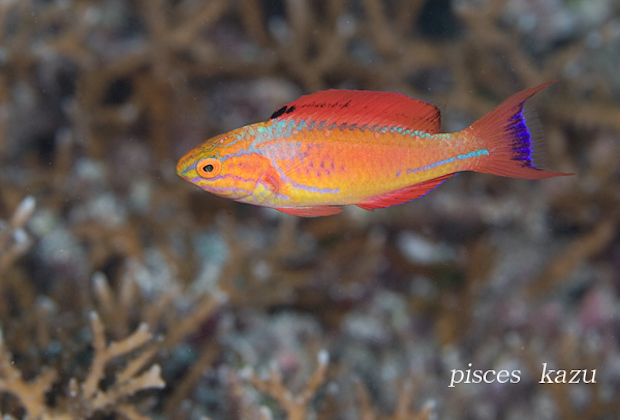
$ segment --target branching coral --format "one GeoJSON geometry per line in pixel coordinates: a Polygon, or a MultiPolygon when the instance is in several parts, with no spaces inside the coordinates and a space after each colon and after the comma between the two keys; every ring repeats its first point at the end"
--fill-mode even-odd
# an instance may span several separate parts
{"type": "Polygon", "coordinates": [[[93,334],[94,357],[91,365],[89,374],[85,381],[78,385],[77,381],[72,380],[69,385],[71,398],[82,402],[80,410],[88,418],[94,411],[109,409],[118,410],[124,413],[134,413],[126,406],[121,405],[121,410],[116,404],[141,390],[156,388],[163,388],[165,384],[160,376],[160,367],[156,365],[151,366],[146,372],[140,373],[152,357],[157,349],[153,347],[145,351],[132,361],[128,363],[126,367],[115,375],[114,383],[105,390],[100,389],[100,382],[104,375],[104,368],[112,359],[132,352],[145,344],[152,339],[152,335],[148,331],[148,326],[143,324],[132,334],[124,340],[106,344],[103,326],[97,314],[93,312],[91,319],[93,334]]]}
{"type": "MultiPolygon", "coordinates": [[[[316,398],[318,389],[326,382],[329,355],[324,349],[318,353],[316,369],[298,394],[291,392],[286,386],[279,368],[275,365],[271,365],[268,372],[263,375],[258,375],[250,369],[241,371],[241,376],[246,378],[253,387],[275,399],[284,410],[289,420],[303,420],[312,417],[308,413],[312,400],[316,398]]],[[[391,416],[383,416],[376,413],[371,403],[367,389],[358,379],[355,383],[357,397],[359,418],[363,420],[374,420],[378,419],[395,420],[429,420],[434,413],[434,402],[430,401],[419,411],[413,411],[412,405],[414,387],[409,380],[400,387],[402,391],[398,398],[398,402],[396,408],[391,416]]],[[[262,405],[261,412],[269,409],[262,405]]],[[[319,418],[324,417],[319,414],[319,418]]]]}
{"type": "Polygon", "coordinates": [[[542,350],[537,342],[532,342],[518,351],[530,371],[534,381],[545,390],[555,403],[555,410],[562,419],[573,420],[585,418],[611,418],[620,408],[620,401],[616,398],[610,398],[605,389],[605,385],[601,385],[601,375],[605,376],[608,373],[601,369],[602,349],[598,348],[590,342],[582,339],[573,330],[565,333],[556,344],[542,350]],[[573,380],[578,376],[574,374],[579,373],[578,378],[581,383],[584,379],[592,383],[585,387],[573,380]],[[560,369],[565,371],[565,383],[555,383],[559,376],[561,382],[560,369]],[[572,370],[577,365],[579,369],[572,370]],[[546,377],[543,372],[547,373],[546,377]]]}
{"type": "MultiPolygon", "coordinates": [[[[284,303],[304,308],[321,307],[326,300],[345,301],[363,296],[364,287],[369,287],[374,274],[377,270],[386,238],[384,232],[380,229],[357,233],[358,239],[354,244],[334,241],[330,252],[322,252],[316,247],[309,246],[300,235],[299,222],[294,218],[283,218],[268,246],[241,240],[237,231],[238,225],[231,217],[221,217],[219,226],[230,256],[223,269],[217,285],[228,297],[230,305],[248,307],[267,307],[284,303]],[[330,280],[335,277],[340,281],[336,284],[330,280]]],[[[315,227],[316,240],[331,241],[330,221],[322,227],[320,221],[315,227]]],[[[337,322],[338,312],[335,307],[330,316],[336,317],[331,322],[337,322]]]]}
{"type": "Polygon", "coordinates": [[[422,402],[437,401],[437,414],[457,418],[534,416],[543,401],[568,417],[571,411],[593,418],[613,415],[618,377],[617,313],[618,287],[619,128],[618,10],[612,0],[563,2],[507,0],[470,1],[398,0],[168,1],[0,1],[0,212],[15,215],[0,224],[0,321],[3,333],[0,363],[1,411],[16,418],[120,417],[141,418],[139,413],[183,420],[202,417],[264,420],[279,416],[261,404],[279,404],[291,419],[391,418],[429,418],[436,412],[422,402]],[[173,161],[208,136],[268,117],[275,108],[301,94],[332,87],[399,91],[440,104],[446,131],[462,128],[512,93],[551,79],[561,80],[539,97],[551,169],[576,172],[578,176],[533,183],[463,174],[413,204],[374,212],[348,211],[339,216],[301,221],[216,198],[177,180],[173,161]],[[534,371],[541,360],[608,372],[585,395],[591,405],[573,398],[574,388],[518,385],[446,388],[450,369],[514,367],[534,371]],[[162,414],[139,405],[142,390],[162,388],[164,378],[170,389],[155,395],[162,414]],[[237,367],[248,364],[258,373],[264,360],[278,360],[267,376],[239,377],[237,367]],[[85,357],[89,323],[93,333],[92,364],[85,357]],[[321,355],[313,375],[317,348],[329,349],[332,365],[321,355]],[[605,343],[588,354],[574,342],[605,343]],[[293,392],[306,377],[312,377],[300,393],[293,392]],[[285,329],[274,326],[289,313],[285,329]],[[513,343],[530,343],[525,353],[513,343]],[[434,258],[411,258],[421,251],[434,258]],[[415,241],[400,240],[414,231],[415,241]],[[610,301],[599,305],[599,294],[610,301]]]}
{"type": "Polygon", "coordinates": [[[17,258],[25,253],[29,248],[32,242],[29,236],[24,229],[26,223],[34,211],[35,205],[34,197],[28,196],[17,207],[8,223],[0,222],[0,288],[4,275],[4,271],[14,263],[17,258]]]}
{"type": "Polygon", "coordinates": [[[414,388],[410,381],[406,382],[402,387],[402,392],[399,397],[397,406],[392,416],[388,417],[378,416],[370,403],[370,399],[367,390],[361,382],[357,380],[357,393],[359,401],[361,420],[375,420],[379,418],[385,418],[391,420],[430,420],[434,414],[434,407],[435,405],[433,401],[428,402],[420,411],[414,411],[411,406],[414,388]]]}
{"type": "Polygon", "coordinates": [[[94,356],[88,376],[81,382],[74,378],[69,381],[67,394],[63,400],[57,401],[56,407],[50,407],[47,402],[46,394],[60,374],[52,369],[44,369],[41,374],[31,381],[24,381],[21,373],[14,365],[11,355],[4,345],[4,341],[0,341],[0,391],[9,393],[18,398],[30,419],[41,419],[88,418],[98,411],[115,412],[129,419],[144,419],[131,405],[126,404],[128,398],[143,390],[164,388],[165,384],[160,375],[160,367],[156,364],[142,372],[156,351],[156,347],[152,346],[127,363],[125,367],[117,372],[112,383],[102,389],[101,381],[105,378],[104,368],[114,359],[133,353],[152,340],[152,334],[148,332],[147,325],[142,325],[132,334],[124,340],[106,344],[103,326],[96,313],[91,313],[91,322],[93,336],[94,356]]]}
{"type": "Polygon", "coordinates": [[[329,359],[328,353],[324,350],[319,352],[317,359],[318,364],[316,370],[308,380],[303,390],[296,394],[294,394],[284,386],[282,376],[277,366],[272,366],[265,378],[261,378],[254,373],[250,371],[248,379],[252,385],[261,391],[266,393],[278,401],[282,408],[286,411],[289,420],[305,420],[308,405],[314,397],[317,390],[325,380],[329,359]]]}
{"type": "Polygon", "coordinates": [[[6,349],[2,335],[0,334],[0,392],[8,393],[18,398],[29,416],[34,419],[44,419],[55,418],[46,405],[46,399],[45,394],[50,390],[52,385],[57,379],[57,372],[51,369],[46,369],[36,378],[30,381],[24,381],[21,372],[15,367],[10,352],[6,349]]]}

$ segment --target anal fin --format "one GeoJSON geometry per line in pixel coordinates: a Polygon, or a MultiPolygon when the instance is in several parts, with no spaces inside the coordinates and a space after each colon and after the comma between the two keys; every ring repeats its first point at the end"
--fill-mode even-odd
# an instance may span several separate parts
{"type": "Polygon", "coordinates": [[[452,173],[416,184],[394,191],[373,197],[356,204],[359,207],[366,210],[370,210],[387,207],[394,205],[402,204],[424,195],[431,191],[447,179],[455,175],[456,174],[452,173]]]}
{"type": "Polygon", "coordinates": [[[341,213],[343,208],[335,206],[310,206],[308,207],[296,207],[276,208],[276,210],[286,213],[298,216],[307,217],[312,217],[330,215],[341,213]]]}

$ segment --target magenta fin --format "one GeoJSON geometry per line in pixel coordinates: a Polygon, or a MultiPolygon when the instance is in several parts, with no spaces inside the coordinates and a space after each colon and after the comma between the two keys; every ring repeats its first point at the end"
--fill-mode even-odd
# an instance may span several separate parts
{"type": "Polygon", "coordinates": [[[311,207],[298,207],[276,208],[276,210],[286,213],[298,216],[307,217],[312,217],[330,215],[341,213],[343,208],[335,206],[313,206],[311,207]]]}
{"type": "Polygon", "coordinates": [[[455,175],[456,174],[452,173],[426,181],[394,191],[367,199],[357,204],[358,207],[367,210],[372,210],[378,208],[382,208],[407,202],[426,194],[439,185],[447,179],[455,175]]]}

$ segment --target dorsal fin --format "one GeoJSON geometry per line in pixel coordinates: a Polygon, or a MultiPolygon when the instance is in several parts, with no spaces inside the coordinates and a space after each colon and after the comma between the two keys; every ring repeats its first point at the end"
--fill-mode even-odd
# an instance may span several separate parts
{"type": "Polygon", "coordinates": [[[401,127],[405,129],[418,130],[433,134],[438,133],[440,129],[440,112],[438,108],[431,104],[399,93],[349,90],[326,90],[307,95],[285,105],[276,111],[269,119],[294,119],[295,121],[310,120],[318,122],[324,121],[328,125],[345,123],[349,126],[356,125],[360,127],[365,125],[369,127],[374,126],[401,127]]]}

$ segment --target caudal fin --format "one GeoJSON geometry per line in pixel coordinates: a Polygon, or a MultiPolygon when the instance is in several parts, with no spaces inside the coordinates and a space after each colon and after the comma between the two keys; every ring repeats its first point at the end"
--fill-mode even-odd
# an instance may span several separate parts
{"type": "Polygon", "coordinates": [[[515,94],[506,100],[495,109],[484,116],[467,129],[489,152],[488,158],[482,160],[475,171],[485,173],[516,178],[539,179],[560,176],[573,175],[568,173],[563,173],[544,170],[535,167],[532,158],[533,143],[531,133],[527,125],[523,110],[525,101],[539,91],[555,81],[551,81],[536,87],[527,89],[515,94]]]}

